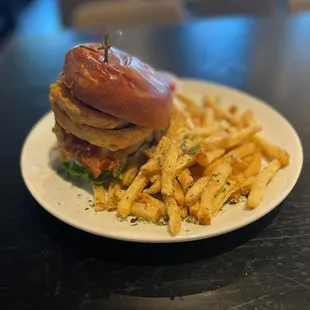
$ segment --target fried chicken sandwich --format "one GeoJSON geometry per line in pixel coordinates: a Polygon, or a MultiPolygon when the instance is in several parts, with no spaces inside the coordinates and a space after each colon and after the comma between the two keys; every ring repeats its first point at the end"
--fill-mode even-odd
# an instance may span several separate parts
{"type": "Polygon", "coordinates": [[[168,127],[173,110],[171,90],[167,82],[160,77],[156,71],[138,59],[127,54],[115,48],[111,48],[108,52],[108,62],[104,56],[106,52],[99,48],[102,45],[93,43],[77,46],[67,52],[62,73],[60,79],[50,86],[50,100],[55,119],[55,125],[53,129],[56,136],[62,162],[71,175],[77,175],[100,183],[108,176],[121,178],[121,174],[129,158],[143,146],[148,146],[158,139],[164,130],[168,127]]]}

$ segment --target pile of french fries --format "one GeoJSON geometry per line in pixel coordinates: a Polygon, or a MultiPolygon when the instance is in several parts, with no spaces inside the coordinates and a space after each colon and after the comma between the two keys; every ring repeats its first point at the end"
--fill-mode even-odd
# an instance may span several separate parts
{"type": "Polygon", "coordinates": [[[255,119],[252,111],[248,110],[240,113],[235,105],[225,109],[218,98],[204,97],[202,106],[198,106],[196,102],[182,94],[176,94],[177,104],[175,104],[173,117],[169,128],[157,145],[139,151],[129,163],[125,172],[122,182],[112,181],[107,192],[102,185],[94,185],[95,203],[95,211],[116,210],[121,218],[127,218],[129,215],[156,223],[167,223],[171,234],[176,235],[180,231],[182,220],[204,225],[211,224],[212,217],[216,216],[226,203],[236,204],[242,198],[247,197],[246,206],[251,209],[258,207],[262,200],[267,185],[274,177],[278,170],[289,164],[289,154],[280,147],[270,143],[258,135],[262,128],[255,119]],[[149,158],[145,164],[142,159],[145,154],[149,158]]]}

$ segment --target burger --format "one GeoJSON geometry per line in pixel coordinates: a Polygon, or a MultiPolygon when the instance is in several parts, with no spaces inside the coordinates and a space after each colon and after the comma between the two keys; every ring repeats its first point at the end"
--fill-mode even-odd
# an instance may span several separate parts
{"type": "Polygon", "coordinates": [[[59,80],[50,85],[50,101],[55,120],[53,131],[56,135],[58,148],[63,166],[70,175],[77,176],[99,183],[111,177],[120,179],[128,161],[136,152],[157,142],[169,124],[173,109],[172,100],[172,92],[167,81],[162,78],[155,70],[138,59],[126,53],[115,48],[109,48],[107,61],[105,51],[101,49],[101,44],[92,43],[75,47],[67,52],[62,72],[59,80]]]}

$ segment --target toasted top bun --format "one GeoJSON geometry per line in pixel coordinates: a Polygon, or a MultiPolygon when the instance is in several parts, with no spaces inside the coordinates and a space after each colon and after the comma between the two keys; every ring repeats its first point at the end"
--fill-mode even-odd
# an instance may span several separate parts
{"type": "Polygon", "coordinates": [[[109,55],[108,62],[104,62],[104,50],[98,49],[102,45],[93,43],[79,46],[74,48],[67,52],[63,69],[62,79],[66,86],[71,90],[71,94],[77,98],[85,104],[103,112],[144,127],[159,129],[166,128],[169,124],[172,113],[172,93],[167,81],[163,80],[153,69],[142,62],[138,59],[127,54],[117,49],[113,48],[109,49],[109,55]]]}

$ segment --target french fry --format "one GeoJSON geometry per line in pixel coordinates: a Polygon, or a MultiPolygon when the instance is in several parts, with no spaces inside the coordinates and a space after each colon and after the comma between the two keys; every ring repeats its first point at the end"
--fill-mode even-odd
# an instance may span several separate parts
{"type": "Polygon", "coordinates": [[[153,197],[150,195],[143,193],[137,195],[136,203],[137,202],[147,205],[151,205],[156,207],[159,208],[160,212],[162,216],[167,215],[167,211],[165,203],[162,201],[153,197]]]}
{"type": "MultiPolygon", "coordinates": [[[[177,93],[172,118],[164,137],[158,130],[153,136],[152,141],[148,140],[133,154],[128,157],[127,166],[121,182],[112,181],[107,194],[101,185],[93,185],[96,211],[116,209],[121,217],[125,217],[130,214],[138,218],[143,218],[155,223],[169,218],[168,227],[171,234],[175,235],[180,232],[182,219],[193,220],[198,224],[205,225],[211,224],[212,218],[218,214],[226,202],[235,203],[248,196],[247,205],[250,209],[256,208],[261,202],[267,186],[280,168],[288,165],[290,160],[289,154],[278,146],[256,135],[262,128],[255,119],[253,112],[249,110],[239,113],[237,106],[232,105],[226,108],[220,105],[218,98],[203,97],[203,109],[192,99],[183,94],[177,93]],[[266,159],[271,161],[261,170],[263,154],[266,159]],[[121,186],[128,187],[126,191],[121,186]]],[[[113,177],[119,171],[120,163],[113,168],[113,177]]]]}
{"type": "Polygon", "coordinates": [[[183,103],[184,111],[187,115],[187,117],[197,125],[201,126],[201,121],[200,123],[201,118],[201,114],[202,110],[200,106],[196,103],[196,101],[190,98],[187,99],[192,100],[193,105],[188,105],[184,104],[184,100],[183,103]]]}
{"type": "Polygon", "coordinates": [[[150,176],[150,182],[153,184],[148,188],[144,189],[143,193],[148,194],[156,194],[160,192],[161,190],[161,175],[159,174],[155,174],[150,176]]]}
{"type": "Polygon", "coordinates": [[[140,147],[134,155],[129,158],[128,163],[123,175],[122,184],[124,186],[129,186],[137,175],[142,164],[145,162],[146,158],[145,152],[147,148],[147,144],[145,143],[140,146],[140,147]]]}
{"type": "Polygon", "coordinates": [[[230,134],[235,133],[239,130],[235,127],[231,126],[225,130],[230,134]]]}
{"type": "Polygon", "coordinates": [[[141,167],[141,170],[144,174],[149,175],[155,174],[160,172],[161,167],[159,163],[160,163],[160,160],[150,159],[148,162],[141,167]]]}
{"type": "Polygon", "coordinates": [[[150,178],[150,182],[153,183],[157,181],[159,178],[160,180],[160,174],[153,174],[155,175],[151,175],[150,178]]]}
{"type": "Polygon", "coordinates": [[[120,201],[117,208],[119,213],[122,217],[125,217],[129,215],[131,211],[131,208],[135,200],[137,195],[142,192],[145,187],[148,183],[149,181],[149,177],[141,172],[139,172],[137,176],[128,188],[123,196],[120,201]]]}
{"type": "Polygon", "coordinates": [[[180,209],[180,215],[182,219],[186,218],[188,215],[188,208],[185,206],[181,206],[180,209]]]}
{"type": "Polygon", "coordinates": [[[240,200],[241,196],[247,196],[249,193],[251,189],[252,184],[254,179],[254,177],[252,177],[246,178],[243,173],[241,173],[239,174],[234,176],[234,178],[238,183],[239,185],[238,190],[235,191],[231,196],[229,200],[234,201],[236,202],[240,200]]]}
{"type": "Polygon", "coordinates": [[[183,189],[180,184],[176,179],[173,179],[172,183],[173,187],[173,195],[179,206],[184,206],[185,204],[185,199],[183,189]]]}
{"type": "Polygon", "coordinates": [[[222,147],[227,149],[238,145],[244,142],[244,140],[248,139],[262,129],[260,125],[255,125],[257,126],[253,126],[241,129],[240,130],[235,132],[228,135],[223,142],[222,147]]]}
{"type": "Polygon", "coordinates": [[[172,195],[173,193],[172,188],[173,190],[172,181],[173,179],[175,174],[178,156],[179,154],[179,149],[176,144],[172,141],[171,141],[170,145],[168,148],[166,153],[165,153],[162,166],[161,183],[162,188],[161,193],[164,195],[172,195]]]}
{"type": "Polygon", "coordinates": [[[200,198],[201,195],[203,191],[207,185],[209,181],[209,179],[208,177],[205,177],[198,179],[194,184],[187,192],[185,197],[185,201],[187,206],[191,206],[195,204],[200,198]]]}
{"type": "Polygon", "coordinates": [[[163,155],[167,149],[169,145],[169,141],[171,141],[165,136],[163,136],[159,142],[154,152],[153,153],[153,157],[145,164],[141,167],[141,171],[145,174],[149,175],[156,174],[160,172],[163,160],[163,155]]]}
{"type": "Polygon", "coordinates": [[[189,116],[186,118],[186,123],[184,124],[188,127],[186,128],[193,129],[195,128],[195,123],[194,123],[192,118],[189,116]]]}
{"type": "Polygon", "coordinates": [[[200,136],[198,137],[207,137],[221,130],[221,128],[219,124],[217,126],[209,127],[205,127],[195,128],[191,130],[186,131],[184,134],[184,138],[200,136]]]}
{"type": "Polygon", "coordinates": [[[149,188],[144,189],[143,193],[148,194],[156,194],[161,192],[161,179],[159,175],[158,177],[149,188]]]}
{"type": "Polygon", "coordinates": [[[252,158],[252,160],[248,166],[243,172],[243,175],[246,177],[256,176],[260,171],[261,167],[262,156],[261,151],[260,152],[259,150],[255,152],[252,158]]]}
{"type": "Polygon", "coordinates": [[[239,158],[239,156],[237,160],[233,160],[231,161],[233,170],[232,173],[232,174],[237,176],[244,172],[249,166],[253,161],[254,155],[252,154],[244,158],[239,158]]]}
{"type": "MultiPolygon", "coordinates": [[[[175,108],[173,114],[171,122],[167,132],[166,135],[169,138],[173,137],[173,138],[177,137],[179,132],[181,128],[184,128],[184,123],[185,125],[189,116],[188,115],[185,111],[181,111],[179,108],[175,108]]],[[[185,128],[189,129],[186,125],[185,128]]]]}
{"type": "Polygon", "coordinates": [[[222,163],[216,168],[202,194],[198,214],[198,219],[200,224],[207,225],[211,223],[212,213],[212,206],[215,195],[218,193],[225,183],[232,170],[231,165],[227,163],[222,163]]]}
{"type": "Polygon", "coordinates": [[[213,216],[216,215],[225,203],[230,197],[234,192],[238,190],[238,183],[236,180],[232,179],[233,180],[227,180],[223,187],[221,188],[219,192],[214,199],[212,205],[212,212],[213,216]]]}
{"type": "Polygon", "coordinates": [[[188,97],[183,94],[179,93],[175,93],[175,96],[188,108],[196,108],[198,107],[195,101],[188,97]]]}
{"type": "Polygon", "coordinates": [[[219,131],[223,131],[224,130],[228,132],[230,130],[228,129],[234,128],[236,127],[231,126],[231,124],[225,120],[222,120],[218,122],[217,125],[215,125],[217,129],[218,127],[219,131]]]}
{"type": "Polygon", "coordinates": [[[158,200],[162,203],[157,205],[159,206],[158,207],[160,208],[161,215],[163,216],[167,216],[168,214],[167,212],[167,208],[164,202],[160,200],[158,200]]]}
{"type": "Polygon", "coordinates": [[[171,196],[164,195],[163,198],[166,205],[167,211],[169,218],[169,222],[168,224],[171,234],[176,235],[180,230],[181,226],[181,222],[180,209],[177,204],[176,200],[171,196]]]}
{"type": "Polygon", "coordinates": [[[244,128],[249,127],[255,125],[256,125],[256,123],[254,119],[253,112],[250,110],[246,110],[241,116],[238,126],[240,128],[244,128]]]}
{"type": "Polygon", "coordinates": [[[144,153],[145,153],[146,157],[150,159],[153,158],[155,152],[156,146],[150,146],[152,147],[147,148],[144,153]]]}
{"type": "Polygon", "coordinates": [[[183,170],[192,166],[196,164],[196,160],[194,155],[189,154],[185,154],[185,155],[179,157],[177,161],[176,170],[176,174],[178,174],[183,170]]]}
{"type": "Polygon", "coordinates": [[[193,182],[194,181],[190,171],[188,168],[186,168],[179,173],[177,177],[178,180],[182,186],[185,192],[187,192],[188,188],[192,186],[193,182]]]}
{"type": "Polygon", "coordinates": [[[102,211],[106,209],[106,195],[105,190],[103,185],[98,185],[94,183],[93,182],[93,186],[95,205],[95,211],[102,211]]]}
{"type": "Polygon", "coordinates": [[[204,104],[207,108],[208,107],[212,108],[217,116],[226,120],[231,124],[235,126],[238,124],[238,121],[235,116],[225,109],[218,104],[211,100],[210,99],[209,97],[205,96],[203,99],[204,104]]]}
{"type": "Polygon", "coordinates": [[[153,205],[147,205],[143,203],[138,202],[134,202],[132,207],[131,210],[131,214],[134,216],[138,218],[142,218],[150,221],[154,223],[155,223],[160,220],[161,216],[161,214],[160,210],[157,206],[153,205]]]}
{"type": "Polygon", "coordinates": [[[139,163],[135,161],[131,161],[128,166],[124,173],[123,179],[122,181],[122,185],[125,186],[129,186],[132,182],[136,176],[138,172],[140,167],[139,163]]]}
{"type": "Polygon", "coordinates": [[[251,189],[247,202],[247,206],[250,208],[255,208],[261,203],[267,184],[272,180],[276,173],[281,167],[281,162],[277,159],[275,159],[272,161],[258,174],[253,183],[251,189]]]}
{"type": "MultiPolygon", "coordinates": [[[[214,199],[213,203],[212,208],[213,215],[216,215],[220,210],[228,199],[236,192],[239,191],[239,195],[241,195],[243,189],[246,188],[250,188],[253,182],[254,178],[247,178],[240,182],[236,180],[232,180],[226,181],[226,183],[214,199]]],[[[239,196],[237,199],[238,200],[239,196]]]]}
{"type": "Polygon", "coordinates": [[[252,177],[246,178],[246,179],[242,181],[240,187],[240,191],[241,195],[246,196],[248,196],[251,190],[252,184],[255,178],[254,176],[252,177]]]}
{"type": "Polygon", "coordinates": [[[216,159],[220,157],[225,154],[225,149],[217,149],[210,151],[206,152],[201,149],[195,154],[195,158],[198,164],[201,166],[205,167],[209,165],[216,159]]]}
{"type": "Polygon", "coordinates": [[[110,211],[115,210],[119,201],[116,195],[116,192],[119,188],[120,190],[120,183],[115,181],[112,181],[109,186],[108,193],[107,210],[110,211]]]}
{"type": "Polygon", "coordinates": [[[197,220],[198,219],[199,203],[198,201],[197,203],[196,203],[193,205],[189,206],[189,215],[197,220]]]}
{"type": "Polygon", "coordinates": [[[290,156],[289,155],[285,150],[278,146],[270,143],[266,140],[260,137],[256,136],[252,137],[252,141],[258,144],[261,148],[264,153],[268,156],[279,160],[281,164],[282,168],[288,165],[290,160],[290,156]]]}
{"type": "Polygon", "coordinates": [[[163,201],[156,198],[151,195],[142,193],[141,193],[137,195],[137,197],[136,201],[142,203],[150,205],[154,205],[158,207],[158,208],[162,210],[162,208],[163,210],[165,205],[163,201]]]}
{"type": "Polygon", "coordinates": [[[209,107],[204,108],[203,117],[202,125],[210,128],[214,126],[215,125],[214,110],[209,107]]]}
{"type": "Polygon", "coordinates": [[[242,159],[253,154],[256,149],[256,148],[255,144],[251,143],[246,143],[241,146],[237,147],[238,148],[233,149],[226,154],[224,159],[232,161],[233,160],[237,160],[236,158],[242,159]]]}
{"type": "Polygon", "coordinates": [[[154,152],[153,158],[156,159],[164,153],[166,153],[165,152],[169,145],[170,139],[169,139],[165,136],[163,136],[160,140],[154,152]]]}
{"type": "Polygon", "coordinates": [[[206,167],[204,174],[206,176],[211,174],[214,170],[220,163],[227,162],[231,163],[231,162],[240,160],[250,155],[255,151],[256,147],[254,143],[247,143],[232,150],[226,154],[222,157],[214,161],[213,163],[206,167]]]}
{"type": "Polygon", "coordinates": [[[228,135],[227,132],[223,131],[220,131],[206,138],[200,143],[203,149],[203,150],[208,151],[220,148],[222,148],[225,142],[228,135]]]}
{"type": "Polygon", "coordinates": [[[233,175],[237,175],[241,173],[248,168],[248,167],[250,163],[251,162],[249,162],[245,160],[239,160],[241,161],[237,160],[239,161],[233,161],[232,164],[232,170],[233,168],[232,173],[233,175]]]}
{"type": "Polygon", "coordinates": [[[116,205],[115,209],[116,208],[121,199],[125,192],[125,190],[120,189],[122,188],[117,188],[114,193],[115,201],[116,205]]]}

